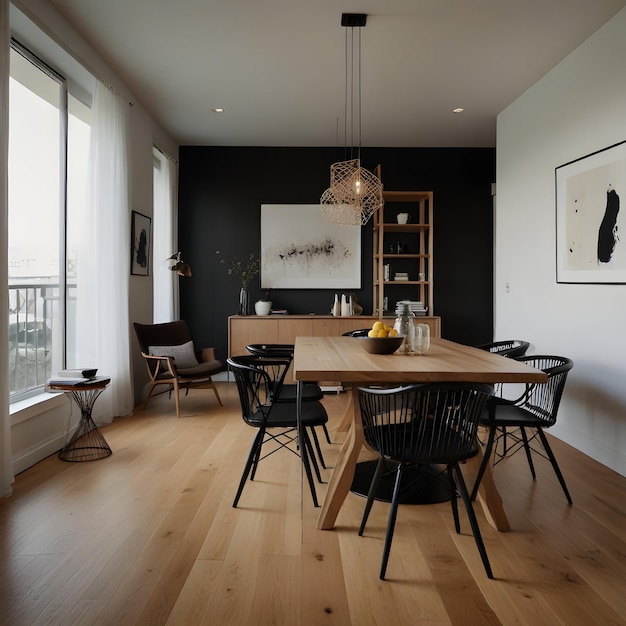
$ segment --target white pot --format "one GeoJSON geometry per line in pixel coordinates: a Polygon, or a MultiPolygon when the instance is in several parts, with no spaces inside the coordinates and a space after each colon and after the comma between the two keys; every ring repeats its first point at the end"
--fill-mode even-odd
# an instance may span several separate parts
{"type": "Polygon", "coordinates": [[[261,316],[265,316],[270,314],[272,302],[270,301],[262,301],[260,300],[254,303],[256,315],[261,316]]]}

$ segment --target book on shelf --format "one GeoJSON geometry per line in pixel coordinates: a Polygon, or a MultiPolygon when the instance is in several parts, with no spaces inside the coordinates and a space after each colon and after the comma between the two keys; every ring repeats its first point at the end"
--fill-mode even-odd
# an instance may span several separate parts
{"type": "Polygon", "coordinates": [[[427,312],[427,307],[424,306],[423,302],[420,301],[402,300],[396,302],[396,313],[402,310],[404,304],[408,304],[411,312],[415,315],[425,316],[427,312]]]}

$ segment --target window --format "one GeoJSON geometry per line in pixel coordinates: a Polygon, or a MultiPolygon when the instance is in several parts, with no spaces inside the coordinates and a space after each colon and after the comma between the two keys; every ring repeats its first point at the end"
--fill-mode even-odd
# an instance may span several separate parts
{"type": "Polygon", "coordinates": [[[66,358],[68,343],[72,343],[76,277],[78,269],[76,261],[76,243],[80,230],[81,205],[84,201],[89,147],[89,107],[68,93],[66,80],[16,42],[12,42],[10,64],[9,157],[9,356],[11,401],[17,400],[40,390],[52,373],[67,366],[66,358]]]}
{"type": "Polygon", "coordinates": [[[171,321],[178,318],[178,277],[168,269],[174,263],[166,261],[171,255],[176,253],[174,231],[174,204],[175,184],[174,180],[176,167],[173,160],[164,155],[158,148],[153,147],[153,196],[154,200],[153,215],[153,290],[154,294],[153,307],[153,319],[154,323],[171,321]]]}

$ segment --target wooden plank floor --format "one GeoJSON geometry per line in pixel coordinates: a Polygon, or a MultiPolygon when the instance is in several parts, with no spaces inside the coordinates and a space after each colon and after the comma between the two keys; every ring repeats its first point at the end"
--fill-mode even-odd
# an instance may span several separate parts
{"type": "MultiPolygon", "coordinates": [[[[66,624],[77,625],[322,625],[464,625],[484,624],[557,625],[626,624],[626,480],[555,439],[553,445],[575,502],[569,508],[548,463],[537,459],[538,482],[533,482],[521,453],[499,465],[494,473],[513,531],[500,534],[487,524],[479,505],[477,513],[496,580],[487,579],[461,505],[462,534],[455,533],[449,504],[400,506],[386,582],[377,579],[389,505],[375,502],[364,538],[356,535],[365,499],[350,493],[333,531],[315,530],[317,514],[306,489],[302,498],[299,458],[281,451],[261,463],[256,480],[246,485],[238,510],[231,505],[254,431],[242,422],[234,383],[218,383],[225,407],[218,407],[210,390],[195,390],[182,400],[182,419],[175,418],[173,401],[162,394],[151,406],[102,429],[114,452],[110,458],[88,463],[69,463],[50,457],[17,477],[12,498],[0,500],[0,624],[10,626],[66,624]]],[[[346,394],[324,398],[334,429],[346,401],[346,394]]],[[[335,461],[340,445],[323,444],[328,466],[335,461]]]]}

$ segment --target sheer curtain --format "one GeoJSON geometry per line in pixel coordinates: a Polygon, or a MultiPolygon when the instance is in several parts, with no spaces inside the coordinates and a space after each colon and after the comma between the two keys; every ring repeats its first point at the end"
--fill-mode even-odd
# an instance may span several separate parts
{"type": "Polygon", "coordinates": [[[111,376],[111,384],[95,404],[93,416],[97,424],[108,423],[115,417],[131,414],[133,407],[129,336],[130,213],[128,178],[128,104],[97,80],[93,100],[88,190],[79,255],[77,287],[76,361],[77,367],[98,367],[98,374],[111,376]]]}
{"type": "Polygon", "coordinates": [[[158,149],[154,148],[155,167],[154,172],[153,248],[153,321],[156,323],[172,321],[178,319],[179,308],[178,295],[178,276],[168,268],[172,265],[164,260],[178,251],[176,247],[177,197],[177,166],[175,161],[165,155],[158,149]]]}
{"type": "MultiPolygon", "coordinates": [[[[8,0],[0,0],[0,284],[8,286],[8,136],[9,72],[10,42],[9,31],[8,0]]],[[[0,360],[0,402],[3,409],[0,418],[0,496],[5,497],[12,494],[13,475],[11,457],[9,399],[8,376],[8,362],[5,353],[0,360]]],[[[5,286],[0,292],[0,345],[8,346],[8,290],[5,286]]]]}

